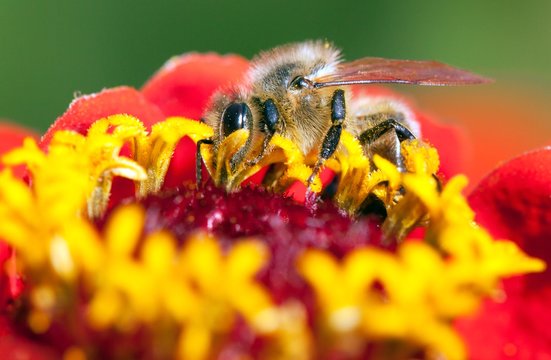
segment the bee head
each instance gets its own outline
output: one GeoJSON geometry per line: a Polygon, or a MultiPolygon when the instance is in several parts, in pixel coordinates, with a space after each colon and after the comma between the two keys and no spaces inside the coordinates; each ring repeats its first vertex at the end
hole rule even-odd
{"type": "MultiPolygon", "coordinates": [[[[226,138],[241,129],[246,129],[248,132],[247,138],[243,144],[236,152],[232,153],[230,161],[231,169],[231,173],[240,164],[247,159],[251,152],[255,151],[263,139],[259,130],[259,122],[262,118],[261,108],[257,104],[254,98],[244,88],[238,87],[217,92],[213,97],[209,106],[206,110],[203,119],[205,123],[213,128],[214,132],[212,140],[214,145],[215,161],[219,161],[216,155],[226,138]]],[[[213,166],[225,166],[224,162],[213,166]]],[[[222,182],[226,180],[220,180],[217,182],[222,182]]]]}
{"type": "Polygon", "coordinates": [[[252,132],[254,123],[254,119],[258,117],[258,111],[255,106],[250,100],[250,96],[243,87],[233,87],[228,89],[222,89],[214,94],[203,116],[202,121],[212,127],[214,131],[214,140],[216,145],[236,131],[242,129],[246,129],[252,132]]]}

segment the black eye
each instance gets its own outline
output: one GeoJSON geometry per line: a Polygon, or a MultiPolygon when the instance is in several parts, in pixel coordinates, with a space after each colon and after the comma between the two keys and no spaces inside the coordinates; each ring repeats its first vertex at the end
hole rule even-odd
{"type": "Polygon", "coordinates": [[[227,107],[222,116],[222,135],[225,137],[237,130],[244,128],[248,122],[252,119],[252,114],[249,107],[246,103],[233,103],[227,107]]]}
{"type": "Polygon", "coordinates": [[[289,86],[289,88],[291,88],[296,90],[313,87],[313,85],[311,81],[307,79],[302,76],[296,76],[291,82],[289,86]]]}

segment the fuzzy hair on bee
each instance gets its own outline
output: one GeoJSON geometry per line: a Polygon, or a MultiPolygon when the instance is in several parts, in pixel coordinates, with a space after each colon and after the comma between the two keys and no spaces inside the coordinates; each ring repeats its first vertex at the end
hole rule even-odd
{"type": "Polygon", "coordinates": [[[290,139],[302,149],[303,153],[308,154],[325,134],[330,124],[322,120],[330,118],[330,97],[333,91],[329,89],[300,88],[300,83],[295,87],[291,86],[292,80],[300,76],[307,78],[321,76],[334,72],[341,59],[340,51],[328,43],[320,41],[312,41],[303,43],[286,45],[261,53],[251,61],[251,67],[245,78],[245,85],[237,86],[215,94],[204,118],[206,123],[210,125],[220,137],[215,137],[215,145],[224,138],[221,124],[223,114],[229,104],[234,103],[245,103],[250,109],[253,118],[244,125],[250,132],[250,143],[245,145],[248,151],[241,155],[246,156],[259,150],[258,146],[262,142],[265,125],[262,117],[263,104],[267,99],[272,99],[281,117],[275,129],[278,134],[290,139]]]}
{"type": "MultiPolygon", "coordinates": [[[[376,58],[364,58],[350,62],[344,62],[340,50],[327,41],[308,41],[280,46],[261,53],[252,59],[250,68],[242,83],[215,93],[204,117],[204,121],[214,129],[214,137],[208,141],[213,144],[215,153],[224,139],[236,130],[247,129],[249,134],[246,142],[232,157],[230,163],[233,170],[239,165],[254,165],[265,155],[272,137],[277,134],[295,143],[305,156],[310,155],[317,157],[309,183],[317,174],[324,163],[336,150],[343,129],[353,134],[363,146],[365,154],[371,159],[376,153],[393,162],[403,171],[400,147],[401,141],[420,137],[420,128],[412,112],[406,104],[394,99],[364,95],[353,97],[350,86],[376,83],[399,83],[423,85],[462,85],[489,82],[486,78],[434,61],[419,61],[376,58]]],[[[218,179],[217,183],[223,183],[224,179],[218,179]]]]}

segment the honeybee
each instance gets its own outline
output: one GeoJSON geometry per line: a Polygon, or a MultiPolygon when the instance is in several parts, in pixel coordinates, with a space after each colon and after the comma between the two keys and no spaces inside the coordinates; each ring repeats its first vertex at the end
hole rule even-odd
{"type": "Polygon", "coordinates": [[[248,129],[248,138],[245,144],[231,156],[230,165],[232,169],[244,163],[250,166],[259,162],[266,153],[270,141],[276,133],[298,145],[304,155],[315,154],[317,159],[307,183],[311,184],[325,162],[336,151],[343,128],[359,140],[368,158],[378,154],[394,163],[400,170],[404,171],[400,149],[400,143],[405,140],[421,137],[420,130],[411,110],[404,103],[386,98],[363,96],[353,98],[349,89],[351,85],[379,83],[397,83],[423,85],[460,85],[484,83],[489,79],[434,61],[397,60],[369,57],[350,62],[344,62],[339,49],[324,41],[308,41],[300,43],[287,44],[259,54],[252,61],[244,83],[214,94],[203,120],[214,129],[214,137],[197,142],[197,175],[199,184],[201,171],[200,146],[205,143],[213,145],[215,153],[223,140],[236,130],[248,129]]]}

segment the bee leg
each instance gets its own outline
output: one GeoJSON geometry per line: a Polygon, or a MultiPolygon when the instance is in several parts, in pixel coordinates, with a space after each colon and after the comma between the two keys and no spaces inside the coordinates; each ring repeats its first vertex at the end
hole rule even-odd
{"type": "Polygon", "coordinates": [[[381,137],[382,135],[391,130],[394,130],[396,133],[400,142],[407,140],[412,140],[416,138],[413,134],[408,128],[398,121],[394,119],[390,118],[390,119],[385,120],[367,130],[360,135],[359,139],[362,144],[371,144],[381,137]]]}
{"type": "Polygon", "coordinates": [[[208,144],[212,145],[214,140],[210,139],[202,139],[197,142],[196,146],[196,182],[197,188],[199,188],[202,182],[202,159],[201,155],[200,150],[202,144],[208,144]]]}
{"type": "Polygon", "coordinates": [[[322,143],[320,154],[312,173],[307,181],[308,187],[308,191],[314,180],[320,171],[324,163],[335,151],[339,143],[342,130],[342,124],[346,116],[345,94],[343,90],[339,89],[333,93],[331,104],[331,116],[332,124],[327,133],[322,143]]]}
{"type": "MultiPolygon", "coordinates": [[[[359,140],[362,145],[370,145],[385,136],[385,133],[392,129],[395,129],[395,135],[400,143],[405,140],[412,140],[416,138],[410,130],[397,120],[390,118],[367,130],[359,136],[359,140]]],[[[442,182],[438,175],[434,174],[432,175],[436,182],[438,192],[442,192],[442,182]]],[[[402,163],[399,157],[399,148],[396,149],[397,155],[396,162],[400,170],[404,171],[402,163]]]]}
{"type": "Polygon", "coordinates": [[[359,137],[360,142],[365,148],[371,159],[373,154],[377,154],[389,160],[395,164],[401,172],[405,171],[400,149],[400,143],[405,140],[415,139],[415,137],[411,131],[400,122],[393,118],[390,118],[383,121],[362,133],[359,137]]]}
{"type": "Polygon", "coordinates": [[[276,131],[276,128],[280,118],[279,112],[273,100],[268,98],[263,104],[263,116],[262,120],[260,124],[261,130],[265,135],[262,145],[260,153],[252,160],[246,163],[247,165],[252,166],[256,165],[264,156],[269,143],[276,131]]]}
{"type": "Polygon", "coordinates": [[[271,134],[267,134],[264,139],[262,145],[260,153],[252,160],[247,161],[247,166],[253,166],[260,162],[264,156],[269,143],[273,135],[273,133],[271,134]]]}

